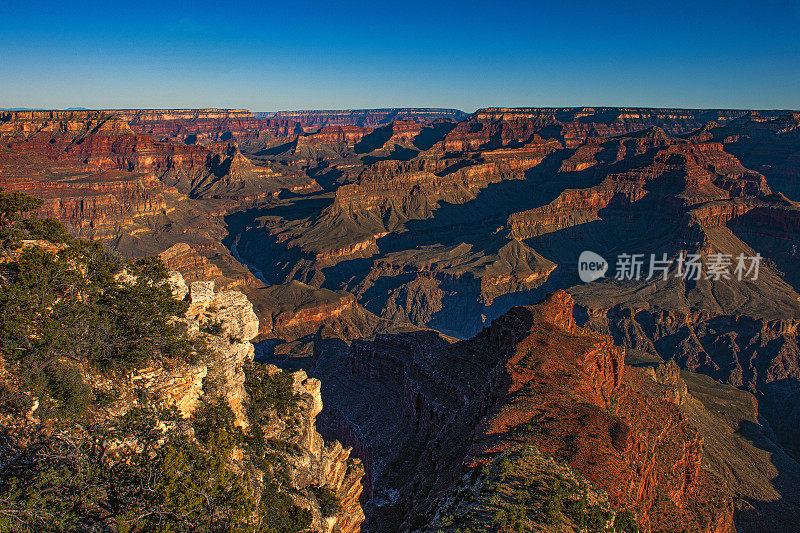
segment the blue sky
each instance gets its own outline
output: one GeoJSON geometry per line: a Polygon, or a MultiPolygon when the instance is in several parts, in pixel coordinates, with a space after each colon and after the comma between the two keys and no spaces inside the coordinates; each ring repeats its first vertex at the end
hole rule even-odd
{"type": "Polygon", "coordinates": [[[0,0],[0,107],[87,108],[153,107],[238,107],[256,110],[384,107],[409,106],[454,107],[469,111],[488,106],[603,106],[800,108],[800,2],[773,1],[671,2],[656,7],[647,2],[525,2],[350,2],[289,0],[281,2],[126,2],[18,1],[0,0]]]}

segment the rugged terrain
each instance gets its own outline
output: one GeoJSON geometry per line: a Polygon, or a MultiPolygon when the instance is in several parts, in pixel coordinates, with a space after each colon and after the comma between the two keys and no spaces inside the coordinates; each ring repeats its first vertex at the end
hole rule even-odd
{"type": "MultiPolygon", "coordinates": [[[[357,532],[364,517],[359,500],[364,467],[338,441],[325,442],[315,428],[315,418],[323,408],[319,382],[302,372],[286,373],[274,366],[254,367],[252,339],[258,334],[259,321],[245,295],[236,291],[215,291],[214,281],[194,281],[188,287],[179,271],[159,280],[158,263],[132,262],[107,279],[98,268],[108,265],[82,253],[82,243],[23,240],[21,248],[4,248],[2,299],[4,303],[2,358],[0,368],[0,414],[3,430],[0,487],[4,531],[132,531],[217,529],[236,523],[236,531],[280,531],[357,532]],[[86,306],[102,316],[104,307],[119,302],[113,321],[132,326],[138,335],[124,340],[125,326],[113,325],[112,340],[93,345],[93,338],[104,333],[81,331],[86,306]],[[88,280],[60,281],[26,296],[52,302],[38,313],[36,332],[24,324],[26,313],[35,312],[15,290],[47,281],[46,272],[84,272],[88,280]],[[185,311],[151,327],[153,316],[141,317],[137,309],[160,318],[161,308],[185,311]],[[28,271],[37,260],[43,279],[28,271]],[[70,293],[79,287],[85,295],[75,302],[70,293]],[[188,342],[192,351],[178,355],[188,342]]],[[[101,330],[108,326],[101,321],[92,327],[101,330]]]]}
{"type": "MultiPolygon", "coordinates": [[[[628,509],[644,530],[664,530],[668,522],[695,531],[729,531],[732,519],[742,531],[787,530],[796,522],[800,410],[796,409],[800,365],[796,334],[800,310],[800,274],[795,263],[800,229],[800,136],[796,111],[586,108],[486,108],[469,115],[446,109],[393,109],[254,113],[244,110],[142,110],[0,113],[0,186],[43,198],[38,216],[60,218],[75,235],[99,239],[129,257],[156,254],[191,281],[213,279],[219,287],[246,292],[259,318],[256,358],[320,378],[327,406],[316,420],[322,434],[351,446],[364,465],[365,531],[465,527],[446,521],[463,510],[477,521],[520,512],[497,504],[536,491],[525,511],[531,526],[549,528],[541,502],[553,495],[552,483],[585,488],[588,500],[610,519],[628,509]],[[762,257],[758,277],[711,276],[683,279],[676,263],[646,280],[650,256],[697,254],[706,266],[718,254],[762,257]],[[584,249],[596,252],[611,264],[605,279],[581,285],[577,258],[584,249]],[[576,322],[540,318],[555,303],[529,307],[560,288],[572,295],[574,308],[562,292],[558,298],[576,322]],[[614,279],[618,254],[642,254],[644,262],[639,280],[614,279]],[[590,354],[603,354],[602,377],[573,366],[590,354]],[[510,342],[501,332],[509,320],[521,321],[510,342]],[[497,474],[504,459],[525,475],[497,474]],[[538,490],[519,485],[523,478],[539,479],[538,490]],[[472,504],[454,496],[467,488],[474,494],[472,504]],[[387,413],[383,405],[403,405],[402,412],[387,413]],[[500,497],[478,489],[491,482],[500,497]]],[[[583,523],[574,508],[584,497],[558,492],[561,525],[583,523]]]]}

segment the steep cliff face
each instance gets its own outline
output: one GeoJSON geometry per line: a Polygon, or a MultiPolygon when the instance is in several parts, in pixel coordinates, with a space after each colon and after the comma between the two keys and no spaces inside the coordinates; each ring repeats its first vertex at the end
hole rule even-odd
{"type": "Polygon", "coordinates": [[[760,413],[768,419],[781,443],[789,449],[797,451],[800,444],[799,436],[795,429],[798,413],[791,407],[796,401],[796,384],[800,377],[797,361],[800,357],[797,340],[797,319],[766,320],[743,316],[658,310],[633,310],[622,305],[608,310],[594,309],[586,312],[587,326],[610,335],[621,345],[655,355],[665,360],[673,359],[684,369],[708,375],[719,381],[755,393],[760,403],[760,413]]]}
{"type": "Polygon", "coordinates": [[[104,239],[114,238],[124,231],[136,231],[138,225],[134,219],[153,216],[172,209],[172,204],[184,197],[175,190],[165,187],[161,181],[148,174],[134,175],[118,172],[107,172],[99,179],[78,180],[66,183],[52,182],[23,178],[0,178],[0,187],[7,190],[23,192],[43,199],[44,203],[39,211],[39,217],[58,218],[79,236],[104,239]]]}
{"type": "Polygon", "coordinates": [[[76,111],[70,112],[48,111],[31,111],[27,112],[8,112],[0,116],[0,143],[17,153],[29,153],[57,162],[67,163],[78,166],[88,165],[95,168],[144,171],[148,170],[163,171],[175,168],[188,169],[204,166],[208,152],[204,147],[156,142],[148,135],[137,135],[121,117],[100,111],[76,111]]]}
{"type": "Polygon", "coordinates": [[[324,126],[318,132],[302,137],[302,143],[312,146],[327,144],[343,144],[351,148],[366,135],[371,132],[371,129],[352,125],[337,125],[335,126],[324,126]]]}
{"type": "MultiPolygon", "coordinates": [[[[517,303],[526,304],[541,296],[527,276],[470,276],[473,252],[459,253],[461,260],[446,257],[463,243],[488,258],[516,240],[559,267],[538,279],[563,288],[575,282],[572,267],[581,250],[624,246],[645,252],[693,250],[767,251],[789,283],[797,283],[800,273],[791,262],[791,232],[767,232],[768,220],[759,226],[740,216],[726,226],[734,236],[709,236],[699,221],[701,211],[720,205],[760,201],[777,219],[783,208],[761,172],[744,166],[711,131],[721,127],[732,127],[740,111],[619,108],[483,109],[459,123],[410,124],[399,120],[374,128],[351,147],[339,133],[301,157],[288,142],[263,157],[315,176],[326,191],[293,212],[291,199],[273,215],[260,216],[242,235],[240,251],[247,260],[282,284],[293,279],[332,290],[345,289],[364,299],[365,307],[379,316],[432,326],[464,337],[473,334],[483,323],[517,303]],[[437,262],[431,269],[415,257],[433,255],[437,262]],[[457,267],[442,273],[444,262],[457,267]],[[496,309],[474,306],[476,300],[496,309]],[[716,126],[698,129],[711,120],[716,126]]],[[[310,131],[299,138],[294,148],[316,135],[310,131]]],[[[523,256],[516,264],[525,271],[523,256]]]]}
{"type": "Polygon", "coordinates": [[[156,137],[171,137],[190,144],[205,144],[233,139],[241,143],[276,138],[290,138],[302,131],[302,125],[296,121],[288,119],[258,119],[249,110],[215,109],[185,109],[139,110],[131,109],[110,111],[128,122],[133,130],[139,133],[152,135],[156,137]]]}
{"type": "MultiPolygon", "coordinates": [[[[538,306],[513,309],[472,340],[456,342],[431,332],[379,337],[373,342],[354,341],[343,362],[333,346],[322,350],[318,366],[330,388],[331,405],[377,461],[372,470],[375,501],[368,508],[367,530],[393,531],[405,527],[418,528],[435,517],[435,527],[475,527],[504,506],[493,499],[486,513],[465,513],[447,521],[438,510],[451,507],[454,496],[480,464],[486,469],[528,446],[569,465],[571,469],[603,491],[612,510],[632,509],[643,531],[654,531],[678,525],[690,531],[731,531],[733,510],[730,500],[714,476],[702,468],[702,439],[690,428],[678,405],[685,396],[664,371],[650,375],[624,364],[624,352],[607,337],[590,334],[575,325],[571,297],[560,291],[538,306]],[[350,406],[339,389],[359,378],[369,384],[362,391],[364,406],[382,395],[401,407],[396,414],[382,413],[388,433],[411,432],[414,437],[387,442],[363,424],[376,414],[360,412],[362,399],[350,406]],[[403,473],[388,469],[395,457],[407,465],[403,473]],[[329,367],[336,357],[347,369],[329,367]]],[[[538,515],[532,512],[524,518],[532,524],[538,515]]]]}
{"type": "MultiPolygon", "coordinates": [[[[325,442],[316,429],[315,420],[323,407],[320,382],[300,371],[291,374],[291,395],[298,399],[298,408],[284,413],[277,411],[267,414],[267,422],[262,422],[265,440],[278,443],[274,453],[281,458],[288,481],[287,489],[298,506],[311,510],[313,517],[310,530],[329,533],[356,533],[364,517],[359,501],[362,489],[361,480],[364,470],[359,460],[350,459],[350,451],[337,442],[325,442]],[[338,505],[331,512],[316,493],[321,487],[331,490],[338,505]]],[[[249,342],[259,333],[259,320],[246,296],[238,291],[214,292],[214,282],[196,281],[187,289],[180,274],[174,272],[170,280],[175,297],[180,298],[188,292],[191,303],[186,315],[189,331],[195,334],[208,329],[209,325],[219,325],[222,334],[210,336],[211,361],[187,372],[178,369],[171,374],[149,370],[134,374],[131,379],[164,399],[170,405],[176,405],[185,416],[191,416],[204,393],[224,397],[236,417],[237,423],[245,427],[250,424],[245,407],[248,398],[244,368],[254,355],[253,345],[249,342]]],[[[271,364],[266,370],[269,375],[282,374],[280,369],[271,364]]]]}
{"type": "Polygon", "coordinates": [[[691,529],[702,531],[731,531],[733,510],[729,497],[718,489],[716,477],[701,468],[702,440],[692,429],[678,407],[669,401],[655,401],[643,393],[648,379],[639,370],[625,366],[623,349],[613,346],[611,338],[587,335],[574,324],[571,296],[558,291],[537,307],[529,309],[516,308],[493,323],[488,333],[491,342],[506,350],[505,368],[501,375],[501,402],[480,424],[470,455],[478,462],[501,452],[521,436],[552,456],[567,460],[572,468],[606,491],[613,505],[635,508],[639,524],[647,531],[684,524],[691,529]],[[580,431],[571,425],[580,420],[580,431]]]}
{"type": "MultiPolygon", "coordinates": [[[[691,110],[640,108],[601,108],[584,107],[582,108],[487,108],[476,111],[469,119],[475,122],[485,124],[508,122],[538,124],[535,129],[550,126],[557,131],[567,148],[575,148],[591,137],[613,137],[647,129],[656,126],[663,129],[670,135],[675,135],[690,132],[699,128],[707,122],[713,120],[723,122],[740,117],[745,112],[733,110],[691,110]]],[[[517,141],[524,140],[517,137],[517,141]]]]}
{"type": "Polygon", "coordinates": [[[141,128],[132,129],[124,117],[166,127],[177,121],[193,125],[194,130],[201,131],[205,126],[203,120],[223,120],[218,129],[226,128],[226,113],[180,111],[174,114],[151,112],[112,114],[100,111],[60,112],[5,112],[0,118],[0,144],[4,149],[0,154],[0,161],[9,177],[35,176],[42,182],[42,167],[49,169],[53,179],[70,168],[74,173],[95,173],[106,170],[134,172],[152,172],[167,179],[170,185],[177,184],[182,192],[201,198],[225,198],[239,200],[254,200],[275,194],[283,188],[302,187],[313,190],[313,181],[294,172],[280,172],[269,166],[257,166],[243,155],[234,142],[200,145],[190,145],[175,137],[163,137],[157,142],[150,133],[140,133],[141,128]]]}
{"type": "Polygon", "coordinates": [[[190,282],[213,280],[220,286],[218,279],[223,276],[222,271],[215,265],[211,263],[204,257],[191,248],[187,243],[179,243],[162,252],[159,256],[169,270],[180,272],[184,278],[190,282]]]}
{"type": "Polygon", "coordinates": [[[299,249],[306,258],[318,263],[310,268],[319,269],[328,267],[347,259],[370,256],[377,252],[377,240],[400,227],[406,221],[430,218],[442,202],[461,204],[474,199],[477,193],[491,184],[510,179],[520,179],[525,172],[513,168],[508,159],[500,158],[493,161],[462,166],[452,169],[444,162],[429,162],[422,160],[407,162],[389,161],[376,163],[363,171],[356,183],[339,186],[332,204],[313,220],[303,220],[277,224],[269,229],[275,239],[289,249],[299,249]]]}
{"type": "Polygon", "coordinates": [[[511,144],[521,144],[532,140],[533,136],[544,128],[556,124],[555,118],[551,115],[546,114],[533,117],[505,116],[498,118],[486,115],[478,111],[467,120],[459,123],[456,127],[446,134],[443,140],[433,146],[429,151],[434,153],[467,152],[482,149],[496,149],[511,144]]]}
{"type": "Polygon", "coordinates": [[[748,167],[765,175],[775,191],[783,193],[793,200],[800,201],[800,192],[797,186],[797,178],[800,171],[800,133],[798,113],[789,112],[776,116],[748,114],[735,121],[711,125],[703,132],[708,138],[723,144],[726,151],[736,156],[748,167]]]}
{"type": "MultiPolygon", "coordinates": [[[[338,441],[326,442],[316,429],[316,418],[323,409],[320,380],[307,377],[303,370],[292,374],[292,393],[302,398],[299,410],[290,417],[272,416],[263,429],[265,437],[299,447],[299,451],[278,452],[287,465],[288,488],[293,492],[292,496],[298,505],[311,509],[313,516],[311,530],[328,533],[360,533],[364,515],[359,501],[363,488],[361,482],[364,471],[361,461],[350,457],[351,448],[343,448],[338,441]],[[317,494],[319,487],[331,490],[338,505],[332,511],[326,508],[322,500],[317,494]]],[[[268,365],[268,372],[274,375],[282,372],[276,366],[268,365]]]]}

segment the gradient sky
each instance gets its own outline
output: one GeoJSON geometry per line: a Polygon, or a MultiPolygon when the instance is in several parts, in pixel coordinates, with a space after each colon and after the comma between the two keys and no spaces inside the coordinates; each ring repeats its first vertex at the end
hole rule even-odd
{"type": "Polygon", "coordinates": [[[152,2],[0,0],[0,107],[62,108],[73,107],[102,108],[227,107],[257,110],[392,107],[453,107],[468,111],[487,106],[636,106],[800,109],[800,1],[666,2],[660,7],[647,2],[541,2],[397,1],[389,3],[285,0],[281,2],[152,2]]]}

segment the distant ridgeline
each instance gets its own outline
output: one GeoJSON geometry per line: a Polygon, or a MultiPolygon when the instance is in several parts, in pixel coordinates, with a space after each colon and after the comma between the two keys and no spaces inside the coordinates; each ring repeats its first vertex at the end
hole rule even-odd
{"type": "Polygon", "coordinates": [[[395,120],[407,120],[419,122],[431,122],[444,119],[458,121],[465,119],[469,114],[456,109],[428,108],[386,108],[384,109],[327,110],[310,110],[263,112],[254,112],[255,117],[262,118],[291,119],[310,126],[343,125],[352,125],[374,127],[388,124],[395,120]]]}

